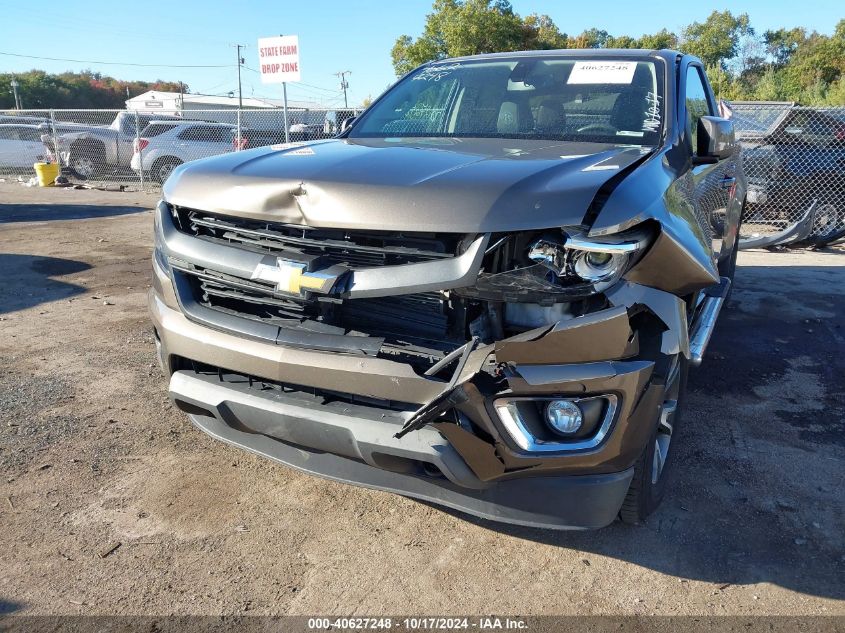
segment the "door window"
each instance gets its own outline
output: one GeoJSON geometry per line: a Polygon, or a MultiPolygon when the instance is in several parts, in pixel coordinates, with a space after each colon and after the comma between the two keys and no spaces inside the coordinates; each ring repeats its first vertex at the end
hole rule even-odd
{"type": "Polygon", "coordinates": [[[226,142],[225,135],[227,128],[212,126],[193,126],[179,133],[179,138],[183,140],[201,142],[226,142]]]}

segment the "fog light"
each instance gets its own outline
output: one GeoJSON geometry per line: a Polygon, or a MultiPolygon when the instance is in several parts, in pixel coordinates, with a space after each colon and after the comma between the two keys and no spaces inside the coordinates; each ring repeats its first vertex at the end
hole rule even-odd
{"type": "Polygon", "coordinates": [[[581,427],[583,420],[582,412],[578,406],[572,402],[567,400],[552,400],[546,407],[546,420],[550,427],[559,433],[567,435],[577,432],[581,427]]]}

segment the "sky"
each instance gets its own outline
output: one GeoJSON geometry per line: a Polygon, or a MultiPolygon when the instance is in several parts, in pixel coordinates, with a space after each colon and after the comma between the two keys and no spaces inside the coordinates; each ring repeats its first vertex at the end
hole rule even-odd
{"type": "MultiPolygon", "coordinates": [[[[31,5],[13,0],[0,0],[0,72],[17,72],[37,68],[52,72],[89,69],[124,80],[181,80],[195,93],[224,95],[238,89],[235,43],[245,44],[242,83],[244,96],[281,98],[281,85],[262,85],[258,72],[257,38],[282,34],[298,34],[300,42],[302,82],[288,85],[289,99],[315,101],[328,107],[344,104],[336,72],[349,71],[349,105],[358,105],[367,97],[376,97],[395,79],[390,57],[391,48],[399,35],[419,36],[432,0],[263,0],[183,2],[148,0],[142,3],[125,0],[77,2],[42,12],[33,11],[31,5]],[[11,56],[7,53],[22,55],[79,61],[53,61],[11,56]],[[209,68],[173,68],[177,66],[213,66],[209,68]]],[[[653,33],[665,27],[676,32],[692,21],[703,21],[714,9],[749,13],[752,25],[759,33],[772,28],[801,26],[830,35],[837,21],[845,17],[845,4],[840,0],[815,0],[799,4],[792,0],[746,0],[729,4],[706,1],[686,2],[679,0],[606,0],[598,2],[511,0],[515,11],[524,16],[534,12],[549,14],[562,31],[572,35],[594,26],[615,35],[653,33]]]]}

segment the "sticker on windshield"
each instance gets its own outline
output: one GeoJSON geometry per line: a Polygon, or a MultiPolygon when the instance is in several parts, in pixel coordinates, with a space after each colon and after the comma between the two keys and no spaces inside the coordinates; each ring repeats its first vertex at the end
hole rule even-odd
{"type": "Polygon", "coordinates": [[[592,61],[588,62],[575,62],[567,82],[569,84],[631,84],[636,68],[637,62],[592,61]]]}

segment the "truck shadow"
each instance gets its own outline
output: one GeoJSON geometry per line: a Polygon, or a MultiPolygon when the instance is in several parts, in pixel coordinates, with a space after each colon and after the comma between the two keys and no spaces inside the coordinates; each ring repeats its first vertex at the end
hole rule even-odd
{"type": "Polygon", "coordinates": [[[618,522],[602,530],[590,532],[561,532],[504,525],[461,515],[464,520],[513,537],[579,551],[588,562],[591,554],[625,561],[682,579],[718,583],[720,592],[729,586],[768,582],[810,595],[845,599],[843,511],[842,475],[845,458],[845,360],[841,351],[845,345],[845,270],[840,266],[742,266],[738,271],[734,295],[722,316],[702,367],[690,374],[689,397],[681,428],[672,483],[661,507],[641,526],[626,526],[618,522]]]}
{"type": "Polygon", "coordinates": [[[124,215],[147,211],[146,206],[83,204],[0,204],[0,224],[6,224],[18,222],[36,222],[45,221],[90,219],[124,215]]]}
{"type": "Polygon", "coordinates": [[[4,271],[0,282],[0,314],[15,312],[57,300],[66,299],[85,292],[86,287],[51,278],[82,272],[91,268],[89,264],[75,260],[20,254],[0,254],[0,271],[4,271]]]}
{"type": "Polygon", "coordinates": [[[0,596],[0,615],[9,615],[14,613],[22,609],[24,605],[20,603],[5,599],[0,596]]]}

